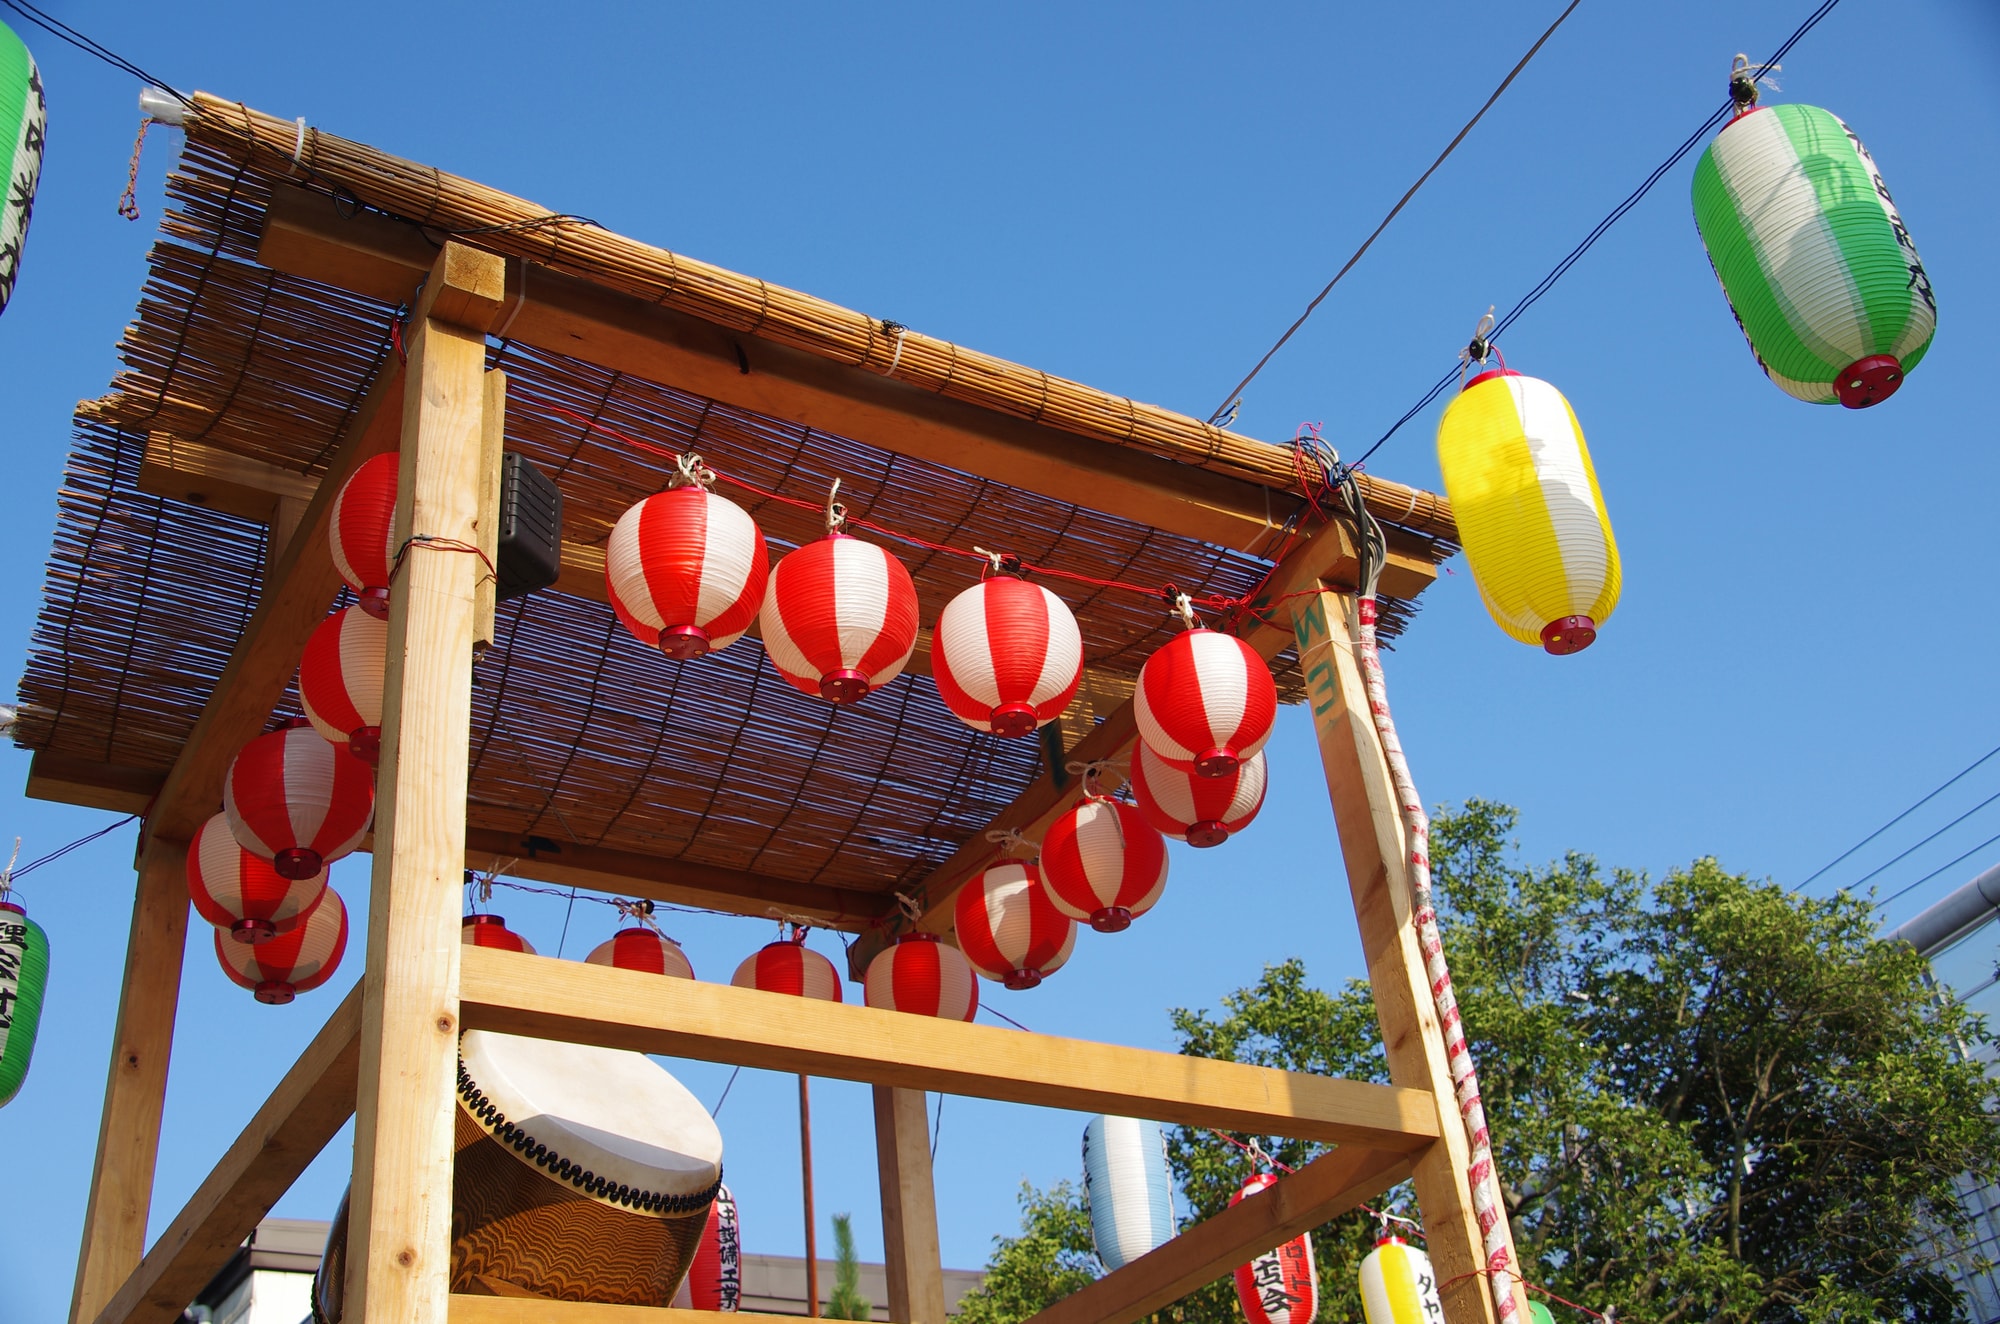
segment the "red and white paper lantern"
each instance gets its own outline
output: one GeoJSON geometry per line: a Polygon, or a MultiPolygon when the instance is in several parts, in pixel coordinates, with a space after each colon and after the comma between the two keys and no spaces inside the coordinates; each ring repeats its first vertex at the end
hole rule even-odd
{"type": "Polygon", "coordinates": [[[692,1257],[689,1269],[673,1301],[674,1308],[737,1313],[741,1299],[741,1240],[738,1207],[727,1185],[720,1185],[710,1209],[704,1231],[692,1257]]]}
{"type": "Polygon", "coordinates": [[[1082,675],[1082,640],[1073,616],[1061,599],[1041,586],[1013,577],[995,576],[964,590],[947,604],[937,623],[931,654],[933,676],[941,697],[954,714],[973,728],[1007,737],[1025,736],[1061,714],[1073,697],[1082,675]]]}
{"type": "Polygon", "coordinates": [[[364,613],[386,619],[390,584],[397,550],[393,538],[393,524],[399,484],[400,452],[387,452],[364,461],[349,478],[335,499],[329,526],[332,561],[344,580],[356,593],[364,613]]]}
{"type": "Polygon", "coordinates": [[[942,942],[936,934],[920,933],[906,934],[871,960],[864,982],[866,1004],[870,1007],[971,1022],[978,1007],[977,983],[967,959],[957,948],[942,942]]]}
{"type": "Polygon", "coordinates": [[[217,813],[198,828],[188,850],[186,876],[190,897],[199,915],[240,943],[259,944],[292,930],[320,901],[328,880],[324,869],[304,880],[281,877],[269,861],[244,849],[233,836],[225,814],[217,813]]]}
{"type": "Polygon", "coordinates": [[[782,939],[767,945],[741,963],[731,978],[732,985],[836,1002],[843,1002],[840,976],[829,959],[804,945],[802,933],[794,939],[782,939]]]}
{"type": "Polygon", "coordinates": [[[695,978],[690,962],[679,944],[652,928],[633,926],[621,929],[590,952],[586,959],[588,963],[653,973],[691,980],[695,978]]]}
{"type": "Polygon", "coordinates": [[[483,913],[463,916],[461,938],[462,944],[532,955],[538,954],[532,944],[523,936],[509,929],[503,917],[495,914],[483,913]]]}
{"type": "Polygon", "coordinates": [[[255,738],[242,749],[231,764],[224,783],[224,809],[233,835],[244,848],[270,861],[281,877],[310,879],[332,862],[354,851],[369,829],[373,811],[374,771],[342,745],[333,745],[301,718],[290,726],[255,738]]]}
{"type": "Polygon", "coordinates": [[[1140,739],[1165,761],[1207,777],[1224,777],[1263,748],[1274,726],[1277,702],[1275,683],[1266,662],[1246,643],[1233,635],[1198,627],[1183,632],[1153,654],[1141,669],[1133,701],[1140,739]]]}
{"type": "Polygon", "coordinates": [[[350,751],[372,767],[378,763],[388,627],[384,621],[352,606],[327,617],[309,638],[299,668],[298,685],[302,709],[314,728],[329,741],[346,744],[350,751]]]}
{"type": "MultiPolygon", "coordinates": [[[[1234,1281],[1247,1324],[1313,1324],[1317,1314],[1317,1276],[1309,1235],[1302,1234],[1258,1256],[1235,1270],[1234,1281]]],[[[1268,1174],[1255,1174],[1231,1197],[1231,1207],[1276,1185],[1276,1178],[1268,1174]]]]}
{"type": "Polygon", "coordinates": [[[1033,988],[1065,963],[1073,951],[1076,935],[1075,920],[1058,910],[1045,893],[1039,872],[1033,863],[1009,861],[987,869],[960,889],[955,910],[955,931],[961,954],[977,973],[1015,990],[1033,988]]]}
{"type": "Polygon", "coordinates": [[[878,546],[837,532],[785,555],[770,574],[760,618],[763,646],[782,676],[797,689],[839,703],[852,702],[898,677],[912,654],[918,630],[918,602],[914,583],[900,559],[878,546]]]}
{"type": "Polygon", "coordinates": [[[258,1001],[272,1006],[290,1003],[297,994],[319,987],[331,977],[340,963],[348,935],[347,909],[336,891],[327,888],[320,900],[294,929],[255,946],[231,940],[218,929],[213,937],[217,958],[230,979],[253,993],[258,1001]]]}
{"type": "Polygon", "coordinates": [[[1141,814],[1151,826],[1170,837],[1204,848],[1218,845],[1248,825],[1262,808],[1267,784],[1267,763],[1263,752],[1241,762],[1234,772],[1218,777],[1201,777],[1190,771],[1174,767],[1140,743],[1133,759],[1131,782],[1141,814]]]}
{"type": "Polygon", "coordinates": [[[1158,903],[1167,879],[1168,861],[1165,840],[1133,806],[1093,794],[1056,819],[1044,835],[1040,860],[1041,875],[1050,900],[1061,913],[1088,922],[1099,932],[1119,932],[1158,903]]]}
{"type": "Polygon", "coordinates": [[[768,575],[768,553],[764,537],[752,517],[736,504],[695,484],[655,494],[629,508],[613,527],[605,552],[609,601],[620,620],[640,640],[676,660],[694,659],[733,643],[747,631],[762,604],[768,575]]]}

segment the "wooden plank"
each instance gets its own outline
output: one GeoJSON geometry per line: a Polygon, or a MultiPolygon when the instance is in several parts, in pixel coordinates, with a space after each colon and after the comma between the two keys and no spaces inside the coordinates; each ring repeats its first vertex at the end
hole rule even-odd
{"type": "Polygon", "coordinates": [[[141,853],[117,1019],[70,1315],[73,1324],[92,1321],[141,1261],[150,1210],[190,907],[185,877],[186,842],[149,838],[141,853]]]}
{"type": "Polygon", "coordinates": [[[1165,1244],[1032,1316],[1029,1324],[1126,1324],[1162,1309],[1256,1256],[1340,1215],[1407,1177],[1411,1162],[1407,1156],[1346,1146],[1320,1157],[1263,1192],[1197,1224],[1165,1244]]]}
{"type": "MultiPolygon", "coordinates": [[[[458,1294],[450,1298],[450,1324],[715,1324],[715,1312],[561,1301],[528,1298],[458,1294]]],[[[796,1324],[798,1316],[741,1312],[732,1314],[732,1320],[748,1324],[796,1324]]]]}
{"type": "Polygon", "coordinates": [[[873,1097],[890,1320],[903,1324],[945,1324],[946,1307],[936,1211],[926,1092],[876,1084],[873,1097]]]}
{"type": "Polygon", "coordinates": [[[77,759],[43,750],[32,753],[24,794],[32,798],[126,814],[146,814],[166,775],[156,770],[141,769],[77,759]]]}
{"type": "Polygon", "coordinates": [[[265,523],[272,522],[276,500],[281,497],[309,501],[318,480],[288,469],[160,432],[149,433],[136,483],[140,490],[265,523]]]}
{"type": "MultiPolygon", "coordinates": [[[[1454,1324],[1496,1320],[1485,1278],[1483,1244],[1466,1180],[1469,1146],[1458,1112],[1442,1037],[1417,936],[1407,834],[1352,646],[1353,599],[1328,590],[1302,602],[1295,611],[1294,628],[1346,869],[1393,1083],[1422,1091],[1434,1101],[1440,1138],[1417,1162],[1413,1173],[1431,1258],[1438,1272],[1447,1318],[1454,1324]]],[[[1527,1320],[1526,1298],[1517,1284],[1518,1319],[1527,1320]]]]}
{"type": "Polygon", "coordinates": [[[91,1316],[99,1324],[170,1324],[236,1252],[247,1236],[334,1137],[354,1111],[361,995],[357,988],[347,995],[207,1177],[102,1312],[91,1316]]]}
{"type": "Polygon", "coordinates": [[[476,489],[480,504],[475,522],[477,541],[484,563],[475,590],[474,648],[480,652],[491,646],[495,638],[495,612],[497,600],[502,464],[505,440],[505,376],[489,373],[482,417],[482,433],[476,489]]]}
{"type": "Polygon", "coordinates": [[[1424,1147],[1439,1133],[1435,1100],[1420,1091],[898,1013],[868,1007],[803,1000],[774,993],[480,948],[466,948],[462,957],[462,1013],[464,1026],[768,1069],[1088,1112],[1102,1112],[1403,1151],[1424,1147]]]}

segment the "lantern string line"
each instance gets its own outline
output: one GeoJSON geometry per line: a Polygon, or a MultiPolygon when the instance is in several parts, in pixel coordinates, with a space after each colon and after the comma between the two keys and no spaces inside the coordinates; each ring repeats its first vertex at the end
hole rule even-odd
{"type": "Polygon", "coordinates": [[[166,92],[191,108],[193,103],[189,98],[131,61],[72,27],[45,13],[34,5],[17,0],[0,0],[8,9],[67,44],[118,70],[166,92]]]}
{"type": "MultiPolygon", "coordinates": [[[[21,878],[45,865],[55,862],[70,853],[138,820],[139,815],[129,815],[108,826],[72,841],[16,869],[11,867],[0,878],[0,896],[6,895],[21,878]]],[[[19,843],[17,838],[15,850],[18,857],[19,843]]]]}

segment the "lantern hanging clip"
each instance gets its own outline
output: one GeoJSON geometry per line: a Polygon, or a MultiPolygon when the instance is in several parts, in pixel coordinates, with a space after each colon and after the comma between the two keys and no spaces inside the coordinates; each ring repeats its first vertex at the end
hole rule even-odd
{"type": "Polygon", "coordinates": [[[1760,83],[1774,92],[1782,89],[1772,75],[1781,71],[1782,66],[1775,63],[1759,66],[1753,70],[1746,54],[1738,53],[1732,61],[1729,83],[1729,92],[1734,108],[1734,116],[1739,117],[1754,109],[1760,97],[1760,83]]]}
{"type": "Polygon", "coordinates": [[[1179,589],[1177,585],[1169,583],[1162,589],[1162,596],[1167,602],[1170,614],[1179,618],[1184,628],[1190,630],[1199,628],[1199,621],[1195,613],[1191,596],[1179,589]]]}
{"type": "Polygon", "coordinates": [[[982,578],[994,575],[1004,574],[1019,577],[1023,575],[1024,565],[1019,555],[994,551],[975,545],[972,551],[987,558],[989,562],[988,568],[982,572],[982,578]]]}
{"type": "Polygon", "coordinates": [[[713,470],[706,467],[700,453],[687,452],[675,456],[676,471],[669,479],[668,490],[689,486],[697,486],[705,490],[711,488],[717,476],[713,470]]]}
{"type": "Polygon", "coordinates": [[[1466,370],[1476,366],[1483,367],[1496,352],[1491,340],[1496,324],[1493,304],[1487,310],[1478,321],[1472,339],[1460,353],[1462,380],[1466,370]]]}
{"type": "Polygon", "coordinates": [[[837,476],[832,482],[825,504],[825,521],[827,534],[832,535],[842,531],[846,518],[846,507],[836,499],[842,482],[837,476]]]}

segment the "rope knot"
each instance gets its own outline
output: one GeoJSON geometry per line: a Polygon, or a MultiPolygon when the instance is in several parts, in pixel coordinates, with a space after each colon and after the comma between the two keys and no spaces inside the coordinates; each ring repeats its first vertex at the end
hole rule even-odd
{"type": "Polygon", "coordinates": [[[675,456],[675,473],[669,477],[668,489],[671,490],[686,486],[697,486],[705,490],[710,489],[717,478],[715,471],[706,467],[700,453],[686,452],[675,456]]]}
{"type": "Polygon", "coordinates": [[[1038,854],[1039,845],[1013,828],[987,830],[985,836],[988,841],[1000,845],[1003,858],[1019,851],[1024,851],[1031,856],[1038,854]]]}
{"type": "Polygon", "coordinates": [[[825,518],[826,530],[829,535],[840,532],[846,521],[846,507],[836,499],[842,482],[837,476],[832,483],[825,504],[825,518]]]}

